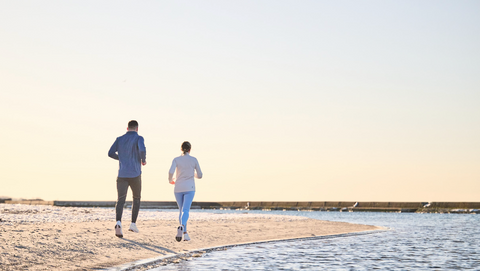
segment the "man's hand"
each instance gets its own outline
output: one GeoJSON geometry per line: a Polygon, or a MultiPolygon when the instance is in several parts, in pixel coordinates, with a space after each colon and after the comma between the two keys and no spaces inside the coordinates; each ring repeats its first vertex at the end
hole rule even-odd
{"type": "Polygon", "coordinates": [[[146,161],[142,161],[142,165],[144,166],[148,163],[146,161]]]}

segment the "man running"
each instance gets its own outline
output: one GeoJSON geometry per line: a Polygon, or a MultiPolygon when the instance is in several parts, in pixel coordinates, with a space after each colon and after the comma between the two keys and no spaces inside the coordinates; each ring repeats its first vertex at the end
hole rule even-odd
{"type": "Polygon", "coordinates": [[[143,137],[138,135],[138,122],[133,120],[128,123],[127,133],[124,135],[117,138],[111,147],[107,155],[115,160],[119,160],[119,168],[117,182],[117,188],[118,198],[116,204],[116,215],[115,236],[122,238],[123,236],[121,221],[124,206],[129,185],[133,194],[132,218],[129,230],[130,231],[138,233],[139,231],[136,226],[136,222],[139,212],[141,193],[141,166],[146,164],[146,150],[143,137]]]}

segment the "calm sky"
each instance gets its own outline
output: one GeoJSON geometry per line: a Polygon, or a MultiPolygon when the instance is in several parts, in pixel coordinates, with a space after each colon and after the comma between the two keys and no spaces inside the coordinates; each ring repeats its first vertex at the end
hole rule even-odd
{"type": "Polygon", "coordinates": [[[187,139],[192,143],[192,155],[198,158],[205,177],[197,182],[196,201],[480,201],[480,1],[283,1],[279,0],[251,1],[2,1],[0,5],[0,113],[2,122],[0,196],[54,200],[116,200],[116,178],[118,162],[109,158],[107,152],[117,136],[125,134],[128,120],[136,119],[147,148],[147,166],[143,168],[143,200],[174,201],[173,186],[166,180],[172,159],[180,154],[180,144],[187,139]]]}

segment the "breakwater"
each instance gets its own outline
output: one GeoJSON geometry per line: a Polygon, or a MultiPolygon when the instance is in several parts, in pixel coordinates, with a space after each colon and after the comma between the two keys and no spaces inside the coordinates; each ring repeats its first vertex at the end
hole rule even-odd
{"type": "MultiPolygon", "coordinates": [[[[315,211],[363,212],[405,212],[409,213],[413,212],[434,213],[480,213],[480,202],[366,202],[344,201],[330,201],[276,202],[242,201],[236,202],[193,202],[192,209],[214,209],[247,210],[274,210],[315,211]]],[[[57,201],[29,200],[24,200],[16,201],[8,199],[3,203],[13,204],[48,205],[66,207],[115,207],[116,201],[57,201]]],[[[146,209],[177,209],[177,204],[173,201],[141,201],[141,208],[146,209]]],[[[128,200],[125,204],[126,209],[131,207],[132,202],[128,200]]]]}

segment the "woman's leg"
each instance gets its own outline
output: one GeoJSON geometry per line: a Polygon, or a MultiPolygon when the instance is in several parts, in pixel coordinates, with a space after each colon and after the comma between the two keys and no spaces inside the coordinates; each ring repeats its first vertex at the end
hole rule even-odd
{"type": "Polygon", "coordinates": [[[182,211],[184,203],[184,192],[178,192],[180,193],[175,193],[175,196],[177,204],[179,208],[179,221],[180,225],[184,225],[182,223],[182,211]]]}
{"type": "Polygon", "coordinates": [[[181,216],[181,224],[184,225],[184,231],[186,234],[187,230],[187,222],[189,218],[189,213],[193,200],[195,193],[195,191],[192,191],[188,192],[184,192],[183,199],[183,213],[181,216]]]}

